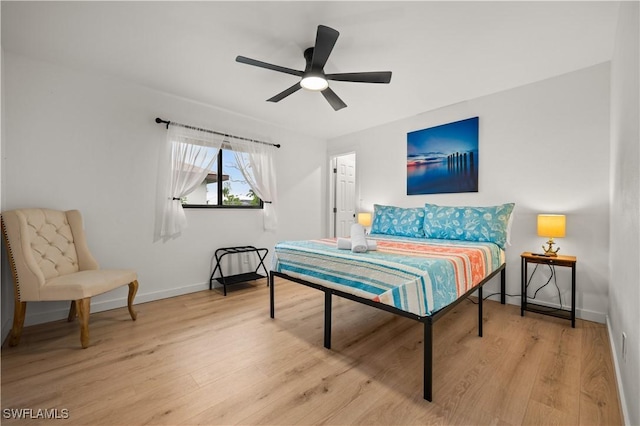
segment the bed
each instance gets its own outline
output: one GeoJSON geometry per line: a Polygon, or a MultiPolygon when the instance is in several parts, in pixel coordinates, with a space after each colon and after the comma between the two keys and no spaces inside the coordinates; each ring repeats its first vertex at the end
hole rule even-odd
{"type": "Polygon", "coordinates": [[[509,231],[514,203],[482,207],[426,204],[422,207],[408,208],[375,204],[371,232],[366,238],[375,243],[376,249],[362,253],[339,249],[336,239],[323,239],[300,241],[284,241],[276,244],[269,276],[270,294],[270,317],[275,318],[275,278],[278,277],[324,291],[324,347],[331,349],[331,323],[332,295],[339,296],[421,322],[424,326],[423,393],[424,399],[432,401],[433,324],[455,306],[477,290],[478,300],[478,336],[482,336],[483,285],[500,273],[500,302],[505,304],[505,247],[509,240],[509,231]]]}

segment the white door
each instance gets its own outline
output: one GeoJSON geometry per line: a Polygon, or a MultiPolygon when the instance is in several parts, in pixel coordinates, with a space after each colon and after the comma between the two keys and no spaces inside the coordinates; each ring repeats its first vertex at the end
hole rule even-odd
{"type": "Polygon", "coordinates": [[[354,153],[336,157],[335,178],[335,237],[349,237],[351,225],[354,223],[355,215],[356,163],[355,154],[354,153]]]}

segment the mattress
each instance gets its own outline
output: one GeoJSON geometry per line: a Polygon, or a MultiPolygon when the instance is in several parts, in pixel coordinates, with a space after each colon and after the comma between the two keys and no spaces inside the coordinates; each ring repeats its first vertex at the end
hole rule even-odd
{"type": "Polygon", "coordinates": [[[353,253],[349,250],[338,249],[335,238],[298,241],[284,241],[276,244],[272,261],[272,270],[290,276],[374,301],[420,316],[429,316],[453,302],[477,285],[506,261],[504,251],[494,243],[368,235],[367,239],[376,239],[377,250],[364,253],[353,253]]]}

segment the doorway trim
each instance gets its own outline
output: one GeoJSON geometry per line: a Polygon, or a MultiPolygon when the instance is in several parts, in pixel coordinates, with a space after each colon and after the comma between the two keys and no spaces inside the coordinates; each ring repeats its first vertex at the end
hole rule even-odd
{"type": "Polygon", "coordinates": [[[359,196],[360,190],[359,181],[359,169],[357,166],[357,153],[353,150],[348,151],[330,154],[329,159],[329,189],[328,194],[329,198],[327,214],[328,220],[328,231],[330,237],[336,237],[337,195],[336,186],[337,188],[337,175],[336,171],[338,157],[353,155],[355,164],[354,201],[354,210],[356,214],[359,206],[359,196]]]}

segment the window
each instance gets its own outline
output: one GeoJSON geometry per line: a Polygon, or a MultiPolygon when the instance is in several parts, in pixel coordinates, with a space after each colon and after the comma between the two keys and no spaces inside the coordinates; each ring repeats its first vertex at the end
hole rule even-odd
{"type": "Polygon", "coordinates": [[[263,208],[263,202],[253,191],[242,175],[235,162],[234,153],[223,145],[219,152],[216,160],[200,185],[190,193],[182,198],[182,205],[186,208],[263,208]]]}
{"type": "MultiPolygon", "coordinates": [[[[177,238],[187,226],[187,219],[183,207],[229,208],[240,209],[260,209],[263,217],[263,226],[265,231],[275,231],[277,227],[277,216],[276,212],[277,198],[274,152],[279,145],[225,134],[176,123],[169,123],[165,146],[160,153],[158,172],[158,186],[154,237],[156,241],[177,238]]],[[[156,122],[165,122],[157,117],[156,122]]]]}

